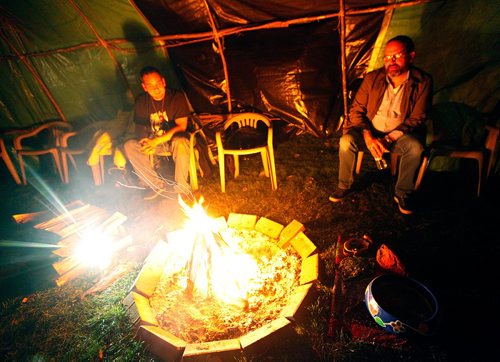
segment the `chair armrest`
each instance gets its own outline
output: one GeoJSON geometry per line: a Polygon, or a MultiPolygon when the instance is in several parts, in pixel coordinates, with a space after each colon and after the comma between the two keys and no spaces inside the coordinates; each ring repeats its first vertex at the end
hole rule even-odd
{"type": "Polygon", "coordinates": [[[60,138],[60,143],[61,147],[66,148],[68,147],[68,139],[77,135],[77,132],[71,131],[73,132],[65,132],[60,138]]]}
{"type": "Polygon", "coordinates": [[[35,127],[31,130],[21,134],[13,139],[13,141],[15,150],[22,150],[22,141],[27,138],[33,137],[42,131],[49,128],[63,128],[71,130],[73,126],[69,123],[64,121],[51,121],[35,127]]]}

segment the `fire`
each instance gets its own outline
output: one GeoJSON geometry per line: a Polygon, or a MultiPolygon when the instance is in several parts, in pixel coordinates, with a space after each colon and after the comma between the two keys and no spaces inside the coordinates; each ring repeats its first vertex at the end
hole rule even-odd
{"type": "Polygon", "coordinates": [[[103,233],[102,230],[86,230],[82,235],[75,251],[75,256],[80,263],[92,267],[97,267],[102,270],[106,269],[111,263],[114,251],[113,248],[112,241],[109,236],[103,233]]]}
{"type": "Polygon", "coordinates": [[[211,298],[216,298],[221,301],[230,304],[244,305],[250,292],[260,287],[256,281],[259,269],[254,258],[240,249],[238,244],[229,238],[225,240],[218,226],[217,220],[209,217],[202,206],[203,198],[190,207],[179,198],[179,202],[187,217],[184,227],[176,232],[169,234],[168,241],[170,256],[164,274],[171,275],[187,269],[186,277],[179,280],[178,284],[194,297],[211,298]]]}

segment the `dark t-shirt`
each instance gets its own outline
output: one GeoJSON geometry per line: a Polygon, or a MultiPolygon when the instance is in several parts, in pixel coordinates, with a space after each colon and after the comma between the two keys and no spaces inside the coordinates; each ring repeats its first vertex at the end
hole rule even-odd
{"type": "Polygon", "coordinates": [[[145,126],[150,130],[149,135],[160,136],[175,126],[175,119],[188,116],[190,115],[190,111],[184,95],[182,92],[167,88],[165,97],[163,101],[155,101],[148,93],[144,93],[136,97],[134,113],[134,121],[136,124],[145,126]]]}

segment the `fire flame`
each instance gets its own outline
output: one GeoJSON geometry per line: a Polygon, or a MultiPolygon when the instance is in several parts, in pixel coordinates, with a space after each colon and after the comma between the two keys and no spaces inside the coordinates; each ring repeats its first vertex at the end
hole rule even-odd
{"type": "Polygon", "coordinates": [[[255,281],[259,271],[257,263],[252,256],[243,252],[230,240],[224,240],[220,233],[218,220],[209,217],[202,206],[203,197],[190,208],[180,197],[178,201],[187,217],[183,228],[168,235],[169,260],[163,274],[169,275],[184,269],[187,269],[187,278],[179,282],[185,290],[193,296],[204,298],[216,298],[228,304],[244,305],[250,291],[258,288],[255,281]]]}

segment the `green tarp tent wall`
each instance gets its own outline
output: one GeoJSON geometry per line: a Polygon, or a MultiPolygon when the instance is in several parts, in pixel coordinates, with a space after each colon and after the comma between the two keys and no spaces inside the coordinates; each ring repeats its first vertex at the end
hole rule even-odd
{"type": "Polygon", "coordinates": [[[482,112],[490,112],[497,106],[499,95],[499,2],[487,0],[426,0],[414,1],[334,0],[251,0],[1,0],[0,8],[0,129],[21,128],[55,118],[84,124],[114,117],[118,110],[130,108],[134,98],[141,90],[137,74],[143,65],[155,65],[165,72],[170,87],[183,89],[196,113],[234,112],[249,108],[271,113],[285,121],[289,130],[327,136],[339,128],[341,116],[345,111],[344,101],[366,71],[380,66],[384,43],[395,34],[406,34],[414,38],[417,50],[416,64],[433,75],[435,83],[435,102],[461,102],[482,112]]]}

